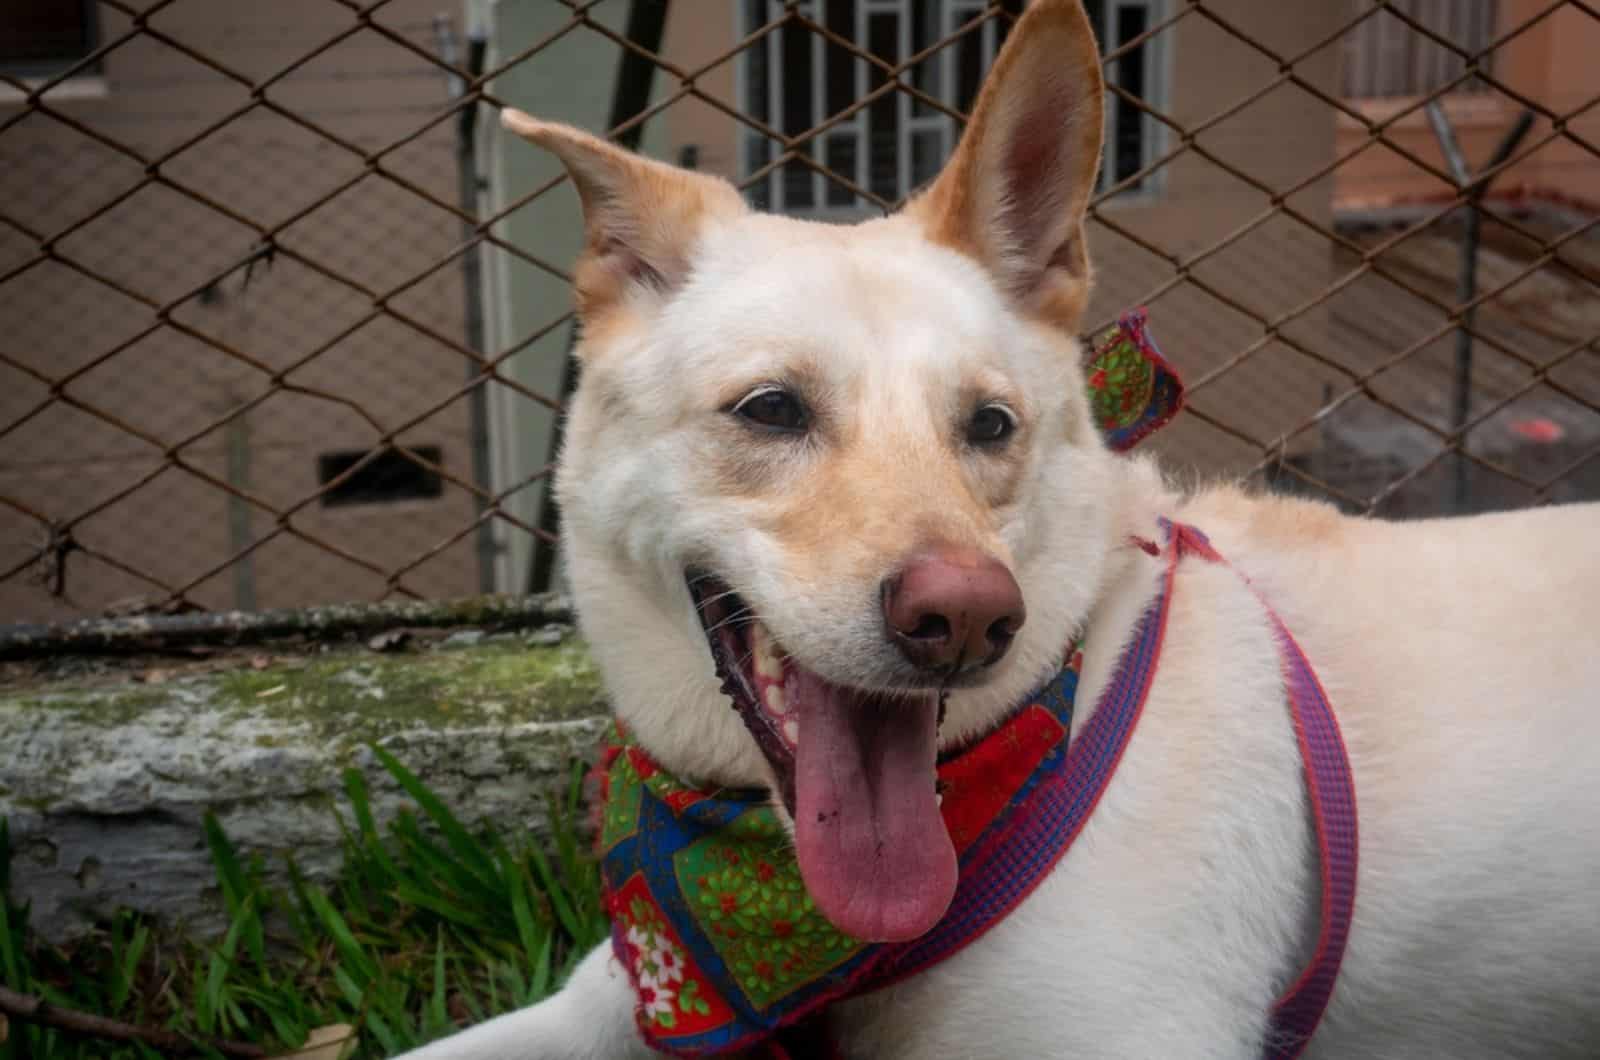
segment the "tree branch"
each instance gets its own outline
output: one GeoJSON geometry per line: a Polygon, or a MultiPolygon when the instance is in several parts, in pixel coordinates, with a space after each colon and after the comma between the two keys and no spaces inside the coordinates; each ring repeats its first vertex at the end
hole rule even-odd
{"type": "Polygon", "coordinates": [[[0,985],[0,1012],[15,1019],[95,1038],[125,1042],[140,1042],[170,1055],[185,1056],[200,1052],[198,1040],[225,1056],[244,1058],[266,1058],[269,1054],[264,1048],[251,1044],[211,1038],[195,1040],[173,1031],[130,1024],[55,1005],[41,998],[16,992],[0,985]]]}

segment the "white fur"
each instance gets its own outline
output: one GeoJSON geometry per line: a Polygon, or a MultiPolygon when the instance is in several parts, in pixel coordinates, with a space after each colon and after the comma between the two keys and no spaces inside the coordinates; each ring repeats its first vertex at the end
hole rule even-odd
{"type": "MultiPolygon", "coordinates": [[[[1112,513],[1103,503],[1116,463],[1089,438],[1079,370],[1071,355],[1018,321],[970,260],[929,246],[914,226],[898,218],[846,230],[749,215],[708,234],[697,252],[695,278],[662,311],[638,343],[592,359],[572,414],[561,474],[565,537],[582,618],[618,710],[644,744],[688,775],[741,783],[765,780],[767,767],[708,671],[683,574],[686,561],[702,562],[733,581],[785,647],[837,680],[873,681],[875,660],[891,652],[881,639],[877,576],[793,587],[791,556],[765,527],[772,513],[762,502],[721,498],[707,470],[711,449],[722,442],[699,429],[728,379],[766,380],[797,359],[820,374],[853,426],[881,439],[875,462],[897,470],[903,441],[926,441],[950,418],[940,409],[965,376],[990,370],[1014,380],[1040,424],[1070,423],[1080,445],[1040,446],[1029,472],[1028,503],[1000,513],[994,534],[1021,583],[1056,586],[1028,601],[1030,617],[997,675],[983,689],[951,699],[947,731],[955,739],[989,727],[1059,661],[1063,635],[1087,613],[1112,513]],[[627,401],[622,407],[592,399],[612,387],[627,401]]],[[[946,506],[936,490],[883,514],[909,526],[946,506]]]]}
{"type": "MultiPolygon", "coordinates": [[[[1600,921],[1593,887],[1600,879],[1599,658],[1592,631],[1600,628],[1599,505],[1403,525],[1339,519],[1350,540],[1336,549],[1253,544],[1250,524],[1298,502],[1254,501],[1226,491],[1183,500],[1152,489],[1148,475],[1131,472],[1121,485],[1145,495],[1119,531],[1153,535],[1157,512],[1193,522],[1266,594],[1311,657],[1339,715],[1355,770],[1363,839],[1356,920],[1332,1007],[1309,1057],[1592,1057],[1600,1048],[1600,921]]],[[[1269,1005],[1303,964],[1315,934],[1317,880],[1299,761],[1278,680],[1278,656],[1255,599],[1231,570],[1185,560],[1160,668],[1140,728],[1114,782],[1072,852],[1039,890],[983,940],[913,980],[838,1008],[846,1055],[868,1057],[1257,1057],[1269,1005]]],[[[555,999],[420,1051],[418,1058],[648,1057],[632,1031],[633,996],[624,974],[603,946],[555,999]]],[[[1081,703],[1091,703],[1155,584],[1157,561],[1124,549],[1094,613],[1081,703]]]]}
{"type": "MultiPolygon", "coordinates": [[[[1315,941],[1319,880],[1301,763],[1283,694],[1278,651],[1253,583],[1303,645],[1340,718],[1355,774],[1361,838],[1356,916],[1332,1005],[1308,1057],[1592,1057],[1600,1054],[1600,690],[1600,504],[1404,524],[1344,517],[1319,504],[1251,496],[1227,486],[1177,494],[1149,462],[1109,454],[1091,427],[1077,348],[973,257],[930,242],[917,212],[846,229],[741,213],[723,200],[694,224],[667,212],[649,239],[687,269],[657,268],[655,284],[599,286],[559,480],[579,615],[619,714],[668,770],[715,784],[767,783],[771,772],[719,689],[683,577],[688,565],[706,566],[734,585],[790,653],[834,682],[892,686],[897,656],[882,634],[877,586],[932,533],[979,545],[1007,564],[1023,589],[1029,615],[1012,650],[981,686],[951,694],[945,740],[987,730],[1057,666],[1069,636],[1088,631],[1078,726],[1086,719],[1158,582],[1161,562],[1129,543],[1167,517],[1199,525],[1235,569],[1187,559],[1179,570],[1168,633],[1142,722],[1105,796],[1070,854],[1019,908],[974,945],[912,980],[836,1007],[833,1022],[848,1057],[1257,1058],[1271,1005],[1301,969],[1315,941]],[[741,437],[725,409],[729,392],[800,377],[824,427],[804,444],[741,437]],[[965,393],[1010,394],[1022,417],[1015,488],[1002,495],[985,484],[992,464],[958,440],[965,393]],[[793,498],[828,483],[816,506],[842,530],[820,544],[795,526],[793,498]],[[725,459],[731,445],[758,462],[759,489],[731,487],[725,459]]],[[[420,1060],[648,1057],[633,1028],[631,988],[606,946],[587,957],[560,995],[411,1054],[420,1060]]],[[[1031,31],[1081,42],[1088,25],[1061,0],[1036,0],[1031,31]]],[[[1004,115],[1048,54],[1016,53],[1017,83],[979,106],[1004,115]]],[[[561,153],[589,153],[579,134],[515,119],[561,153]]],[[[1084,278],[1046,272],[1035,279],[1059,294],[1084,278]]],[[[1100,91],[1092,63],[1079,63],[1084,99],[1100,91]]],[[[1024,157],[980,138],[978,159],[1024,157]]]]}

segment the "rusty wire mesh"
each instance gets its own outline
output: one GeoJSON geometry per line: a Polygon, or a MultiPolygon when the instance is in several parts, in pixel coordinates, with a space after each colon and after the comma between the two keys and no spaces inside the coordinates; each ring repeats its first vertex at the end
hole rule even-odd
{"type": "MultiPolygon", "coordinates": [[[[513,187],[503,160],[526,148],[493,140],[492,108],[510,103],[559,119],[588,87],[522,99],[515,78],[532,69],[547,87],[581,67],[613,88],[610,135],[736,179],[756,203],[812,216],[851,217],[891,208],[948,154],[983,69],[1022,5],[1014,0],[520,0],[534,33],[515,40],[490,17],[487,68],[471,69],[457,10],[440,23],[436,0],[295,0],[283,3],[100,0],[85,6],[77,49],[18,51],[29,3],[0,19],[0,623],[127,609],[253,607],[523,589],[544,570],[529,543],[554,540],[544,496],[549,468],[488,459],[489,449],[543,448],[562,385],[530,386],[526,359],[564,357],[572,317],[560,306],[514,333],[481,325],[502,301],[567,278],[570,245],[510,235],[522,210],[576,205],[558,175],[513,187]]],[[[1167,352],[1190,379],[1191,409],[1153,445],[1197,474],[1249,474],[1362,511],[1419,515],[1600,496],[1600,137],[1600,11],[1584,0],[1111,0],[1087,4],[1102,35],[1109,85],[1107,158],[1090,225],[1099,282],[1088,324],[1145,303],[1167,352]],[[1435,100],[1474,171],[1454,171],[1425,115],[1435,100]],[[1481,165],[1525,109],[1533,122],[1502,163],[1481,165]],[[1465,296],[1459,270],[1475,244],[1476,289],[1465,296]]]]}

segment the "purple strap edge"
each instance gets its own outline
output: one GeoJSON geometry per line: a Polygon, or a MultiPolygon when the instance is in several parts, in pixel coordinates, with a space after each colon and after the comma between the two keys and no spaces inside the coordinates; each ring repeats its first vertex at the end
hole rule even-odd
{"type": "Polygon", "coordinates": [[[1304,1051],[1323,1018],[1333,993],[1353,918],[1359,850],[1358,817],[1353,776],[1338,720],[1311,664],[1279,615],[1256,586],[1213,548],[1206,536],[1195,528],[1162,520],[1163,527],[1176,534],[1175,547],[1232,569],[1258,599],[1270,619],[1279,647],[1286,694],[1302,759],[1318,848],[1321,889],[1318,939],[1315,951],[1304,970],[1273,1006],[1263,1060],[1296,1060],[1304,1051]]]}
{"type": "Polygon", "coordinates": [[[1273,1034],[1265,1055],[1271,1060],[1292,1060],[1302,1054],[1331,1000],[1353,918],[1359,852],[1358,819],[1353,776],[1337,718],[1306,656],[1277,614],[1263,601],[1273,622],[1283,656],[1286,687],[1304,763],[1320,856],[1321,882],[1321,925],[1315,954],[1299,978],[1275,1004],[1272,1015],[1273,1034]]]}

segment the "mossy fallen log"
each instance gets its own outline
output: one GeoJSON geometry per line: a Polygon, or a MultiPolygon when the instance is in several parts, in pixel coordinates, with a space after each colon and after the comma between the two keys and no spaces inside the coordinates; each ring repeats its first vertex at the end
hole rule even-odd
{"type": "Polygon", "coordinates": [[[542,827],[551,794],[566,790],[574,757],[592,758],[604,723],[605,706],[598,676],[581,641],[562,625],[523,632],[415,635],[410,650],[374,651],[363,645],[256,648],[187,661],[158,657],[67,665],[54,659],[43,676],[0,688],[0,814],[11,821],[13,900],[32,901],[35,930],[53,941],[69,940],[119,908],[138,910],[182,929],[209,934],[221,926],[214,876],[200,821],[212,811],[244,855],[262,853],[271,872],[281,872],[286,853],[313,879],[333,873],[340,861],[342,771],[353,766],[365,774],[379,818],[391,817],[408,801],[369,750],[374,743],[393,753],[465,820],[542,827]]]}

